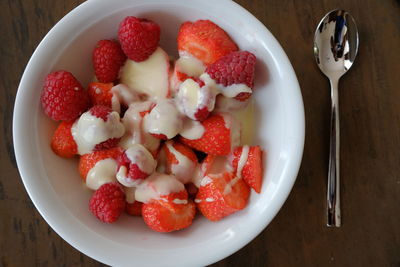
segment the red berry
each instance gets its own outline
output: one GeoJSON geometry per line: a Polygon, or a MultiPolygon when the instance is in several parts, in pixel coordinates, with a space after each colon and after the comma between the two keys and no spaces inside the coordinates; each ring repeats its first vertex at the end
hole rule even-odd
{"type": "Polygon", "coordinates": [[[90,115],[92,115],[102,119],[105,121],[107,121],[109,115],[112,111],[113,110],[109,107],[101,105],[97,105],[90,108],[89,112],[92,114],[90,115]]]}
{"type": "Polygon", "coordinates": [[[127,16],[121,23],[119,27],[118,36],[121,43],[122,49],[129,59],[139,62],[145,60],[157,49],[160,37],[160,27],[154,22],[150,20],[138,18],[131,16],[127,16]]]}
{"type": "Polygon", "coordinates": [[[124,63],[126,59],[126,57],[122,50],[120,45],[117,41],[113,40],[100,40],[93,51],[92,58],[95,74],[98,80],[103,83],[109,83],[115,81],[118,77],[120,69],[124,63]]]}
{"type": "Polygon", "coordinates": [[[196,210],[194,203],[190,199],[187,204],[182,205],[181,209],[174,211],[165,207],[158,202],[151,202],[143,205],[142,210],[142,215],[145,222],[152,230],[159,232],[169,232],[179,230],[190,226],[195,216],[196,210]]]}
{"type": "Polygon", "coordinates": [[[209,20],[199,20],[193,23],[191,22],[186,22],[182,24],[178,34],[177,43],[178,41],[178,49],[180,52],[185,51],[207,64],[211,64],[233,51],[237,51],[238,49],[237,45],[233,42],[227,33],[216,24],[209,20]]]}
{"type": "Polygon", "coordinates": [[[54,133],[51,143],[51,147],[54,152],[55,153],[61,157],[70,158],[77,154],[77,145],[72,135],[71,130],[73,123],[74,122],[61,122],[54,133]]]}
{"type": "Polygon", "coordinates": [[[230,133],[231,129],[226,128],[225,121],[224,117],[218,114],[209,117],[201,123],[204,128],[204,132],[202,136],[198,139],[190,140],[192,139],[187,139],[181,136],[180,137],[181,142],[185,144],[190,147],[208,154],[215,155],[228,155],[230,151],[231,147],[231,140],[230,133]]]}
{"type": "Polygon", "coordinates": [[[100,105],[110,107],[112,106],[112,99],[113,95],[111,91],[112,87],[113,87],[113,83],[103,83],[93,82],[89,84],[88,89],[88,93],[90,98],[93,105],[100,105]]]}
{"type": "Polygon", "coordinates": [[[46,77],[41,95],[41,103],[44,110],[45,114],[54,120],[71,121],[75,119],[89,107],[90,103],[89,97],[87,91],[85,91],[77,79],[69,72],[61,70],[51,73],[46,77]]]}
{"type": "MultiPolygon", "coordinates": [[[[211,78],[215,80],[216,83],[226,87],[227,86],[235,84],[246,84],[249,88],[253,88],[254,84],[254,73],[255,69],[256,57],[252,53],[245,51],[236,51],[238,52],[233,52],[223,57],[214,63],[207,67],[205,72],[208,73],[211,78]]],[[[238,94],[235,98],[242,101],[246,100],[251,94],[247,92],[243,92],[238,94]]]]}
{"type": "MultiPolygon", "coordinates": [[[[262,184],[262,175],[263,171],[262,166],[262,151],[259,146],[253,146],[249,147],[247,159],[240,174],[236,175],[241,175],[244,181],[258,193],[260,193],[262,184]]],[[[238,163],[243,151],[243,147],[237,147],[233,153],[233,158],[232,165],[235,171],[237,171],[238,163]]]]}
{"type": "Polygon", "coordinates": [[[107,150],[97,151],[90,153],[85,154],[80,157],[79,164],[79,171],[80,175],[84,181],[86,181],[86,177],[88,172],[93,168],[98,161],[109,158],[113,159],[117,159],[119,155],[123,153],[123,151],[121,148],[117,147],[112,149],[107,150]]]}
{"type": "Polygon", "coordinates": [[[111,223],[116,221],[124,210],[126,205],[125,200],[125,194],[121,187],[118,183],[115,182],[102,185],[92,196],[89,203],[89,208],[92,213],[102,222],[111,223]]]}
{"type": "Polygon", "coordinates": [[[196,197],[197,205],[203,215],[208,219],[212,221],[217,221],[237,211],[244,209],[247,205],[250,193],[250,188],[242,179],[238,179],[231,173],[225,172],[221,174],[210,174],[205,179],[209,179],[212,181],[200,187],[196,197]]]}

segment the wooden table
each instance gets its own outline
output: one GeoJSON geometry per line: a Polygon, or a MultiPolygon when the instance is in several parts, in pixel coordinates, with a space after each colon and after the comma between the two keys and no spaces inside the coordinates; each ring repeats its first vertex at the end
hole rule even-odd
{"type": "MultiPolygon", "coordinates": [[[[271,0],[241,0],[237,2],[247,9],[266,25],[282,45],[296,70],[303,94],[306,116],[306,141],[302,164],[297,181],[286,203],[271,224],[254,240],[238,252],[212,266],[400,266],[400,60],[400,2],[393,0],[329,0],[319,1],[271,0]],[[318,70],[312,54],[312,44],[314,29],[322,16],[330,10],[339,7],[351,12],[358,24],[361,47],[353,68],[340,82],[341,122],[341,142],[342,208],[343,226],[339,229],[325,228],[325,202],[329,132],[330,98],[328,81],[318,70]]],[[[0,266],[97,266],[101,264],[77,251],[59,237],[45,222],[34,207],[21,182],[15,162],[12,141],[12,116],[14,100],[20,78],[27,62],[39,42],[52,26],[68,12],[83,1],[79,0],[54,1],[48,0],[2,0],[0,4],[1,45],[0,56],[0,95],[1,127],[0,150],[0,266]]]]}

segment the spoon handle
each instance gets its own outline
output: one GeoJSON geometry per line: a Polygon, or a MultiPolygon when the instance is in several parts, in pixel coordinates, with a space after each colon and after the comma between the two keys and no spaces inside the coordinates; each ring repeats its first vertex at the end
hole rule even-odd
{"type": "Polygon", "coordinates": [[[339,112],[338,84],[338,79],[332,80],[331,78],[330,82],[331,86],[331,97],[332,103],[331,122],[330,145],[329,169],[328,173],[327,194],[327,227],[341,227],[340,196],[340,177],[339,173],[340,169],[340,135],[339,112]]]}

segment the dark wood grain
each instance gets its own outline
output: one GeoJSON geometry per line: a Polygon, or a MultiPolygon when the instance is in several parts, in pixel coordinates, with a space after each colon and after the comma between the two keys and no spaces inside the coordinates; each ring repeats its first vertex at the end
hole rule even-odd
{"type": "MultiPolygon", "coordinates": [[[[400,3],[394,0],[329,0],[317,1],[271,0],[237,1],[266,25],[282,45],[296,70],[302,90],[306,114],[306,141],[303,160],[297,181],[286,203],[271,224],[254,240],[238,252],[211,266],[400,266],[400,104],[400,3]],[[316,67],[311,50],[314,28],[324,14],[330,10],[339,7],[350,11],[357,21],[360,34],[360,51],[353,68],[340,82],[341,128],[341,174],[342,178],[343,226],[339,229],[325,228],[325,195],[329,133],[330,100],[328,82],[316,67]]],[[[22,184],[14,159],[11,128],[13,104],[19,80],[30,56],[47,31],[64,15],[79,4],[81,0],[52,1],[48,0],[1,0],[0,5],[0,23],[1,27],[0,44],[0,127],[1,131],[0,146],[0,266],[103,266],[77,251],[59,237],[40,216],[31,202],[22,184]]]]}

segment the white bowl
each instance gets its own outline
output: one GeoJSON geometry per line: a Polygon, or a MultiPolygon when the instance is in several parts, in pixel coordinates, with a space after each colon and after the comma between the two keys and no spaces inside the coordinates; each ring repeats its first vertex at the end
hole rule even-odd
{"type": "Polygon", "coordinates": [[[261,232],[270,222],[284,203],[295,181],[301,160],[304,141],[304,114],[301,93],[294,71],[285,53],[270,32],[254,17],[240,6],[229,0],[212,1],[194,0],[190,1],[174,0],[89,0],[76,8],[64,17],[44,38],[30,59],[20,83],[15,104],[13,125],[15,153],[20,173],[28,194],[43,217],[56,232],[70,244],[90,257],[107,264],[117,266],[133,265],[138,266],[197,266],[210,264],[226,257],[243,247],[261,232]],[[99,222],[88,210],[88,202],[91,192],[83,187],[77,169],[77,161],[59,158],[51,151],[49,143],[56,124],[45,116],[41,109],[39,98],[44,77],[52,71],[60,69],[70,70],[84,85],[92,78],[91,53],[95,43],[100,39],[115,38],[119,22],[128,14],[148,18],[158,22],[162,29],[161,46],[171,54],[176,54],[176,36],[180,24],[186,20],[210,19],[226,30],[242,50],[249,50],[257,56],[255,93],[257,130],[255,144],[260,144],[265,150],[265,176],[261,194],[252,193],[250,202],[247,208],[216,223],[211,222],[199,216],[189,228],[175,233],[161,234],[149,230],[140,218],[124,216],[115,224],[110,225],[99,222]]]}

